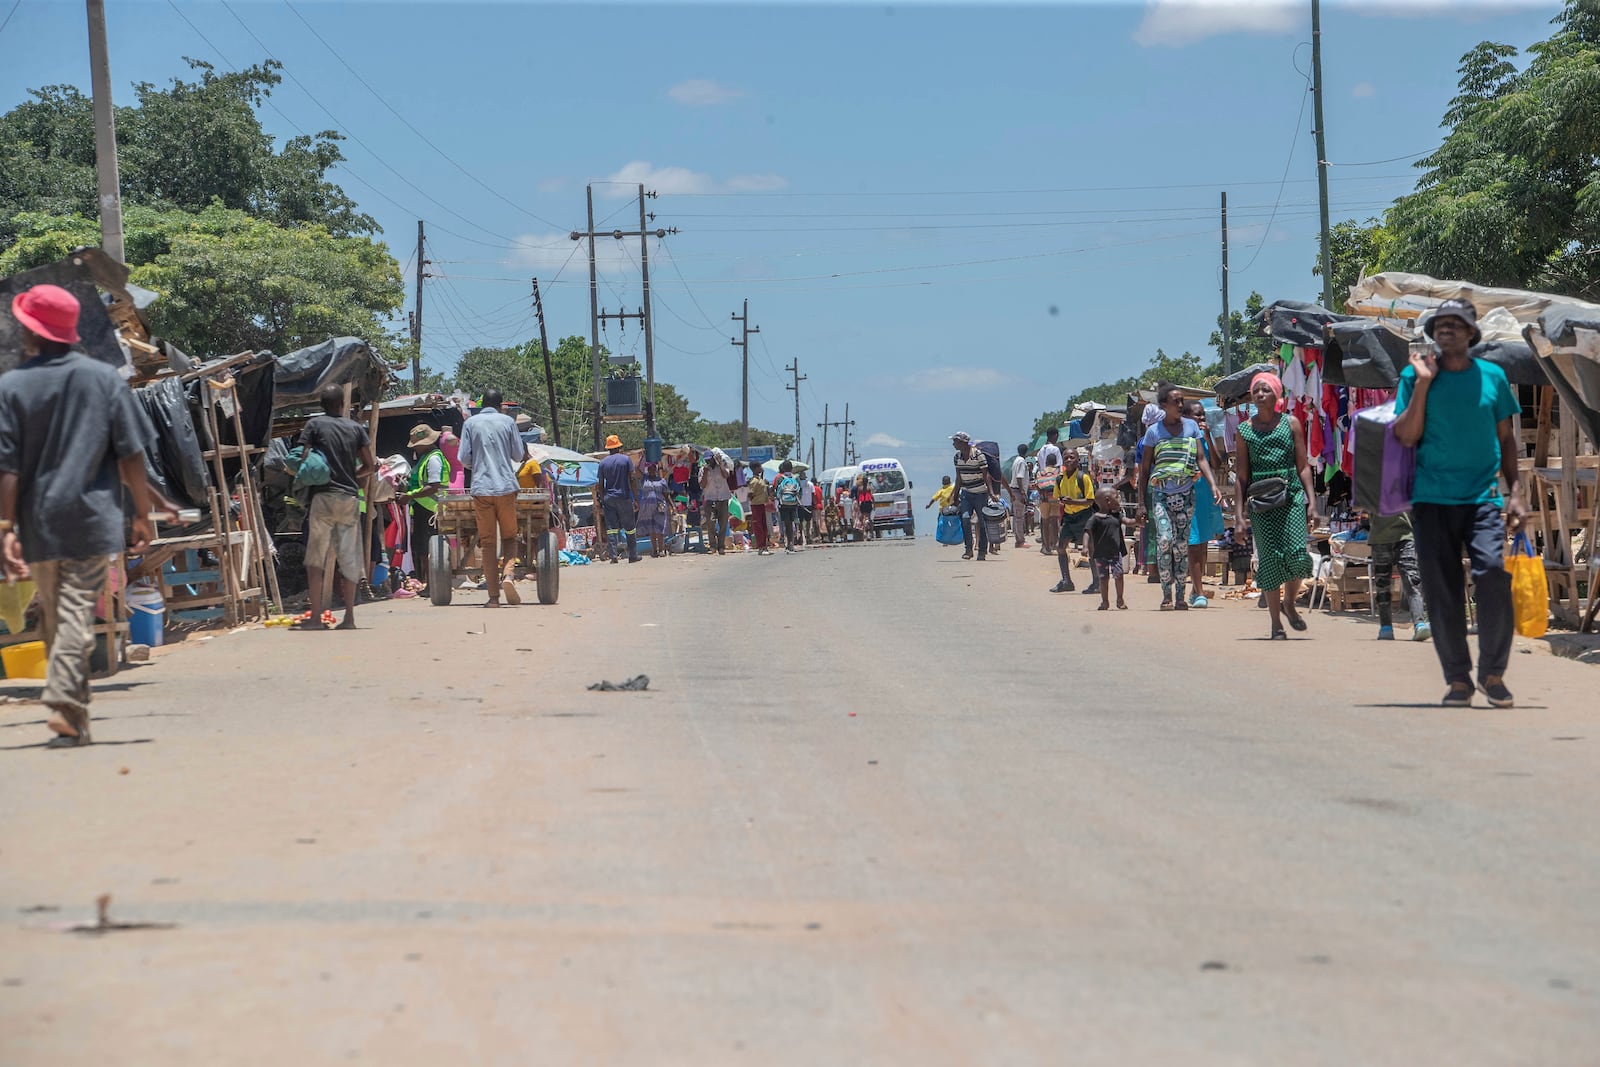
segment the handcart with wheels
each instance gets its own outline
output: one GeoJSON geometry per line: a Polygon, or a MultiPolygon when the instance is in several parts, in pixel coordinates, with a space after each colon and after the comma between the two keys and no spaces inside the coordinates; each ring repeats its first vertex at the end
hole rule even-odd
{"type": "MultiPolygon", "coordinates": [[[[440,501],[436,514],[436,527],[428,541],[428,595],[435,605],[444,606],[451,603],[457,577],[485,578],[478,541],[476,517],[472,497],[464,493],[447,493],[440,501]]],[[[555,604],[558,598],[560,553],[559,522],[549,489],[519,489],[516,502],[518,556],[535,562],[537,599],[540,604],[555,604]]]]}

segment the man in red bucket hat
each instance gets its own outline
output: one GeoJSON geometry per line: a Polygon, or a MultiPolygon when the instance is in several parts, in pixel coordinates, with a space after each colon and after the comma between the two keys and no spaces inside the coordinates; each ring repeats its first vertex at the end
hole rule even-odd
{"type": "Polygon", "coordinates": [[[10,311],[22,328],[22,363],[0,377],[0,567],[7,578],[37,581],[48,664],[43,701],[49,709],[47,724],[56,735],[49,747],[71,747],[89,743],[90,661],[96,603],[104,587],[109,558],[125,549],[123,487],[131,495],[133,553],[143,553],[151,536],[150,507],[143,452],[154,431],[116,370],[77,351],[79,303],[69,291],[53,285],[38,285],[15,296],[10,311]]]}

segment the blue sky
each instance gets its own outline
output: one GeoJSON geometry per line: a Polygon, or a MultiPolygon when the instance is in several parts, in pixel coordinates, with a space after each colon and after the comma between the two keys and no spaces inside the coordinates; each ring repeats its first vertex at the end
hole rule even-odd
{"type": "MultiPolygon", "coordinates": [[[[1315,299],[1316,176],[1309,97],[1309,4],[804,4],[707,4],[232,3],[141,0],[108,4],[115,95],[128,102],[132,83],[185,76],[184,55],[232,68],[276,56],[290,73],[261,118],[275,136],[336,127],[353,136],[341,184],[379,221],[398,261],[409,260],[418,217],[427,219],[436,279],[427,283],[428,363],[446,369],[464,346],[522,341],[533,334],[526,279],[541,277],[552,337],[588,333],[586,262],[565,235],[583,223],[585,181],[597,181],[595,209],[604,226],[636,226],[631,182],[659,190],[656,224],[682,230],[651,247],[658,379],[675,382],[708,418],[738,418],[739,375],[729,316],[745,297],[762,334],[752,344],[752,423],[792,430],[795,415],[782,366],[800,360],[803,435],[848,403],[864,455],[898,454],[931,489],[955,429],[1012,443],[1080,386],[1132,373],[1157,349],[1201,351],[1219,310],[1218,192],[1229,192],[1235,305],[1253,288],[1272,298],[1315,299]],[[316,31],[411,127],[400,120],[311,31],[316,31]]],[[[1434,148],[1461,54],[1483,39],[1523,46],[1548,35],[1558,3],[1328,3],[1322,17],[1333,219],[1374,215],[1415,181],[1408,157],[1434,148]]],[[[88,89],[84,8],[74,0],[22,0],[0,38],[0,106],[13,106],[30,87],[65,81],[88,89]]],[[[602,240],[600,304],[613,310],[638,306],[637,249],[602,240]]],[[[636,329],[602,338],[616,351],[643,351],[636,329]]]]}

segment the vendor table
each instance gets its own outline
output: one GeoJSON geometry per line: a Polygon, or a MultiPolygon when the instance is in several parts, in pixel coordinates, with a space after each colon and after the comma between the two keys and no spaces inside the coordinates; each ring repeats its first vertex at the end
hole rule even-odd
{"type": "MultiPolygon", "coordinates": [[[[450,493],[441,498],[435,519],[437,529],[428,541],[429,595],[434,605],[445,606],[452,601],[455,576],[484,577],[479,550],[476,519],[472,497],[464,493],[450,493]]],[[[549,491],[542,489],[521,489],[517,494],[518,549],[522,559],[535,559],[537,597],[540,604],[556,604],[559,591],[559,552],[558,523],[549,491]]]]}

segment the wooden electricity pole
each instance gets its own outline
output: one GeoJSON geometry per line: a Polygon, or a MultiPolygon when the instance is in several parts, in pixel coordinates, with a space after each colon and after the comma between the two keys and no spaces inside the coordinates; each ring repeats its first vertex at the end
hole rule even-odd
{"type": "Polygon", "coordinates": [[[742,324],[742,341],[739,337],[731,339],[731,344],[741,348],[742,358],[741,444],[741,458],[748,461],[749,436],[748,400],[749,396],[749,336],[753,333],[760,333],[760,328],[749,326],[748,299],[743,300],[743,314],[733,313],[731,319],[742,324]]]}
{"type": "Polygon", "coordinates": [[[421,376],[420,368],[423,321],[423,281],[426,276],[425,267],[428,263],[425,257],[425,225],[423,220],[418,220],[417,229],[415,296],[416,306],[411,318],[411,330],[413,345],[412,374],[414,390],[420,392],[421,376]]]}
{"type": "Polygon", "coordinates": [[[1318,173],[1320,228],[1320,254],[1323,285],[1323,306],[1331,311],[1341,310],[1334,305],[1331,259],[1327,155],[1325,139],[1323,101],[1323,80],[1321,58],[1321,38],[1320,0],[1311,0],[1312,24],[1312,51],[1315,139],[1318,173]]]}
{"type": "Polygon", "coordinates": [[[1221,194],[1221,241],[1222,353],[1223,375],[1231,374],[1234,369],[1233,365],[1231,339],[1231,319],[1229,299],[1229,254],[1228,231],[1227,195],[1224,190],[1221,194]]]}
{"type": "Polygon", "coordinates": [[[800,382],[807,380],[807,376],[798,374],[798,362],[797,357],[791,365],[784,368],[793,375],[793,383],[785,386],[786,390],[793,391],[795,400],[795,434],[794,443],[791,450],[792,458],[799,459],[801,454],[800,446],[801,436],[800,403],[800,395],[799,388],[800,382]]]}

